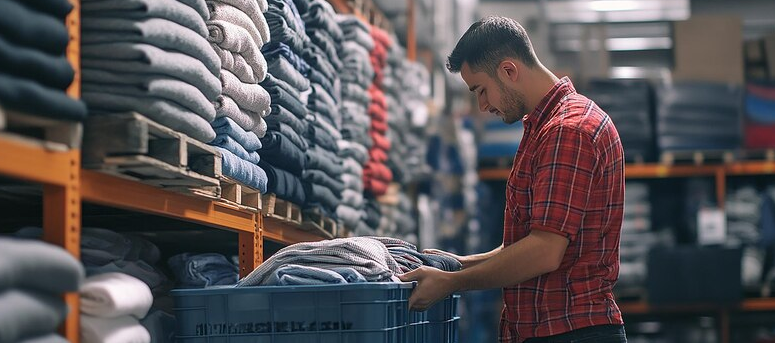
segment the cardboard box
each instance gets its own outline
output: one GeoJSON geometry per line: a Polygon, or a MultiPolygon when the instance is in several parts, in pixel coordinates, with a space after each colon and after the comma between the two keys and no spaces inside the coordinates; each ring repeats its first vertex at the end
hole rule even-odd
{"type": "Polygon", "coordinates": [[[744,83],[743,39],[741,18],[736,16],[695,16],[686,21],[676,22],[674,26],[674,46],[675,60],[674,79],[682,81],[700,81],[739,84],[744,83]]]}

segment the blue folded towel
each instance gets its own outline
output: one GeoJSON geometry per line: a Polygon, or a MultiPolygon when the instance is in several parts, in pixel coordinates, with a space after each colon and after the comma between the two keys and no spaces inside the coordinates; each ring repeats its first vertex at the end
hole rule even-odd
{"type": "Polygon", "coordinates": [[[235,140],[228,135],[217,135],[216,138],[209,144],[228,150],[233,153],[239,158],[249,162],[257,165],[260,160],[259,154],[255,151],[248,151],[241,145],[235,140]]]}
{"type": "Polygon", "coordinates": [[[69,41],[69,36],[63,19],[57,19],[52,16],[32,10],[14,1],[2,1],[2,15],[0,15],[0,35],[16,45],[33,48],[56,55],[60,55],[64,53],[69,41]]]}
{"type": "Polygon", "coordinates": [[[74,73],[73,69],[63,54],[57,55],[56,56],[44,53],[38,50],[27,48],[10,43],[0,36],[0,72],[21,78],[33,80],[41,83],[42,85],[62,90],[66,89],[72,82],[74,77],[74,73]]]}
{"type": "Polygon", "coordinates": [[[151,45],[138,43],[106,43],[85,45],[81,46],[82,64],[84,68],[100,69],[111,71],[141,74],[161,74],[182,80],[196,87],[212,102],[222,91],[221,84],[217,77],[213,75],[201,61],[185,54],[162,50],[151,45]]]}
{"type": "Polygon", "coordinates": [[[214,43],[220,47],[229,51],[240,54],[248,63],[251,67],[256,80],[259,82],[265,78],[267,70],[267,63],[263,55],[260,50],[260,45],[257,45],[249,36],[245,29],[235,24],[220,20],[210,20],[207,25],[209,32],[208,41],[214,43]]]}
{"type": "Polygon", "coordinates": [[[245,130],[230,118],[226,117],[220,117],[211,123],[217,135],[227,135],[234,139],[248,151],[255,151],[262,148],[262,143],[258,136],[254,132],[245,130]]]}
{"type": "Polygon", "coordinates": [[[166,50],[174,50],[183,53],[203,62],[210,72],[217,76],[221,68],[220,60],[210,46],[205,38],[188,28],[172,21],[158,18],[132,19],[93,17],[83,17],[81,24],[81,43],[85,45],[100,43],[127,42],[144,43],[166,50]]]}
{"type": "Polygon", "coordinates": [[[196,32],[203,37],[206,37],[207,33],[204,20],[200,14],[193,8],[175,0],[83,0],[81,3],[81,17],[123,18],[128,19],[136,19],[149,18],[153,17],[167,19],[187,27],[196,32]]]}
{"type": "Polygon", "coordinates": [[[223,162],[222,166],[224,175],[228,176],[246,185],[256,189],[263,193],[267,193],[267,176],[263,169],[257,165],[241,159],[229,151],[219,147],[215,147],[223,154],[223,162]]]}

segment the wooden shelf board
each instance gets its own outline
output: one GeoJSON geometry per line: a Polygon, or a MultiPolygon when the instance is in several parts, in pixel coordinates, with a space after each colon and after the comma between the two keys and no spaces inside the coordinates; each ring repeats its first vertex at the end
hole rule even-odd
{"type": "Polygon", "coordinates": [[[71,163],[77,163],[80,150],[70,150],[64,151],[57,149],[49,149],[45,143],[12,134],[0,133],[0,175],[16,178],[27,181],[51,185],[64,186],[68,185],[71,163]]]}
{"type": "Polygon", "coordinates": [[[300,242],[320,241],[327,238],[311,232],[305,231],[300,228],[300,226],[289,222],[270,217],[263,217],[263,238],[268,239],[283,244],[292,244],[300,242]]]}

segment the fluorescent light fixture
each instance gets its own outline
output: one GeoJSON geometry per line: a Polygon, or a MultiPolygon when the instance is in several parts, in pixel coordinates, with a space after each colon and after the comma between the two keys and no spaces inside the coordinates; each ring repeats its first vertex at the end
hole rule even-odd
{"type": "Polygon", "coordinates": [[[628,11],[640,9],[638,2],[633,0],[598,0],[589,2],[589,8],[595,11],[601,12],[620,11],[628,11]]]}

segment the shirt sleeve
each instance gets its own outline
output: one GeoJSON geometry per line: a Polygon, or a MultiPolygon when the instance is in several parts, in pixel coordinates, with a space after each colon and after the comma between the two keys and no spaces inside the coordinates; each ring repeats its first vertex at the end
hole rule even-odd
{"type": "Polygon", "coordinates": [[[544,137],[533,158],[534,172],[531,188],[532,197],[530,221],[528,223],[530,230],[539,230],[552,232],[563,236],[573,241],[582,225],[587,205],[591,195],[597,160],[595,148],[590,137],[577,128],[560,126],[555,128],[544,137]]]}

